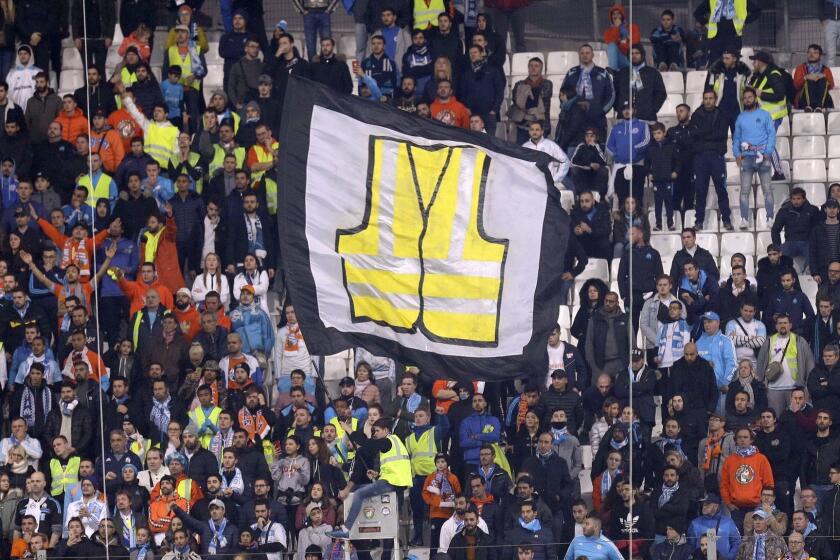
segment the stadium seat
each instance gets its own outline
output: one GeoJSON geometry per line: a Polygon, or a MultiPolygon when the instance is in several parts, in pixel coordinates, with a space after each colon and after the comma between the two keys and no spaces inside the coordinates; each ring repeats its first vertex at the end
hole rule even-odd
{"type": "Polygon", "coordinates": [[[791,179],[791,166],[790,161],[786,160],[782,160],[781,162],[784,178],[779,180],[774,180],[773,183],[788,183],[791,179]]]}
{"type": "MultiPolygon", "coordinates": [[[[719,223],[718,214],[716,210],[707,209],[705,213],[704,223],[700,229],[705,232],[717,232],[719,223]]],[[[685,211],[685,224],[693,226],[695,219],[695,212],[693,209],[685,211]]]]}
{"type": "Polygon", "coordinates": [[[565,79],[566,74],[551,74],[547,75],[547,79],[551,81],[553,85],[553,98],[559,98],[559,91],[565,79]]]}
{"type": "Polygon", "coordinates": [[[548,53],[546,64],[546,73],[560,73],[564,74],[568,72],[569,69],[579,64],[578,52],[572,51],[553,51],[548,53]]]}
{"type": "Polygon", "coordinates": [[[824,183],[800,183],[795,185],[805,190],[807,199],[810,203],[816,206],[821,206],[826,200],[826,187],[824,183]]]}
{"type": "Polygon", "coordinates": [[[62,70],[84,70],[84,62],[79,51],[74,47],[69,47],[62,50],[62,70]]]}
{"type": "Polygon", "coordinates": [[[220,56],[219,51],[219,46],[218,42],[209,42],[209,49],[207,53],[205,53],[205,60],[208,65],[219,65],[224,63],[224,59],[220,56]]]}
{"type": "Polygon", "coordinates": [[[354,34],[344,34],[339,36],[337,46],[338,52],[348,59],[355,58],[356,42],[354,34]]]}
{"type": "Polygon", "coordinates": [[[839,89],[840,87],[840,67],[833,66],[835,67],[831,67],[831,70],[834,81],[834,89],[839,89]]]}
{"type": "Polygon", "coordinates": [[[662,72],[661,74],[668,94],[683,94],[685,90],[684,78],[682,72],[662,72]]]}
{"type": "Polygon", "coordinates": [[[683,96],[680,94],[668,94],[667,98],[657,114],[658,117],[662,116],[669,117],[676,117],[676,107],[683,103],[683,96]]]}
{"type": "Polygon", "coordinates": [[[561,305],[559,310],[558,323],[562,329],[568,330],[571,326],[571,311],[569,306],[565,305],[561,305]]]}
{"type": "Polygon", "coordinates": [[[814,302],[816,299],[817,292],[819,287],[815,280],[809,275],[804,274],[800,274],[799,277],[800,285],[803,293],[808,297],[809,301],[814,302]]]}
{"type": "Polygon", "coordinates": [[[840,112],[832,112],[828,114],[828,120],[827,133],[830,135],[840,135],[840,112]]]}
{"type": "MultiPolygon", "coordinates": [[[[824,160],[820,159],[803,159],[793,161],[793,180],[800,182],[826,182],[826,170],[824,160]]],[[[831,160],[831,163],[838,163],[838,171],[840,171],[840,160],[831,160]]]]}
{"type": "Polygon", "coordinates": [[[829,94],[833,102],[834,107],[840,107],[840,90],[836,89],[834,89],[829,92],[829,94]]]}
{"type": "Polygon", "coordinates": [[[780,137],[776,139],[776,147],[779,157],[783,160],[787,160],[791,159],[791,152],[790,145],[789,141],[787,137],[780,137]]]}
{"type": "Polygon", "coordinates": [[[83,72],[62,72],[60,78],[60,82],[58,90],[64,92],[73,92],[84,85],[83,72]]]}
{"type": "Polygon", "coordinates": [[[753,234],[748,232],[732,232],[730,233],[723,233],[720,240],[721,246],[721,258],[728,257],[736,253],[742,253],[752,255],[755,251],[755,240],[753,234]]]}
{"type": "Polygon", "coordinates": [[[607,278],[610,271],[607,259],[589,259],[588,263],[584,270],[576,278],[576,280],[585,280],[595,278],[603,279],[607,278]]]}
{"type": "MultiPolygon", "coordinates": [[[[727,279],[731,274],[732,270],[731,259],[731,255],[724,257],[722,256],[720,264],[720,269],[721,279],[727,279]]],[[[744,253],[745,265],[747,276],[753,276],[755,272],[754,262],[755,258],[752,253],[744,253]]]]}
{"type": "Polygon", "coordinates": [[[610,279],[615,281],[618,277],[618,273],[620,265],[620,259],[611,259],[610,264],[610,279]]]}
{"type": "Polygon", "coordinates": [[[503,71],[506,76],[510,75],[511,71],[511,68],[510,57],[506,55],[503,64],[503,71]]]}
{"type": "Polygon", "coordinates": [[[740,185],[740,169],[736,162],[732,161],[726,162],[727,185],[740,185]]]}
{"type": "Polygon", "coordinates": [[[686,93],[698,93],[702,94],[704,90],[707,73],[706,71],[689,71],[686,76],[686,82],[685,89],[686,93]]]}
{"type": "Polygon", "coordinates": [[[753,61],[749,57],[754,55],[755,53],[754,49],[750,47],[741,47],[741,59],[752,71],[753,65],[753,61]]]}
{"type": "Polygon", "coordinates": [[[824,181],[827,180],[833,182],[840,181],[840,159],[832,159],[829,161],[827,178],[822,180],[824,181]]]}
{"type": "MultiPolygon", "coordinates": [[[[682,218],[680,212],[675,211],[673,216],[675,228],[675,231],[680,231],[682,228],[682,218]]],[[[667,229],[660,232],[651,232],[653,236],[659,236],[673,234],[673,232],[669,232],[667,229]]],[[[650,224],[655,224],[655,211],[651,210],[648,215],[650,224]]],[[[665,224],[664,220],[662,224],[665,224]]]]}
{"type": "Polygon", "coordinates": [[[756,238],[756,264],[762,258],[766,256],[767,252],[767,248],[772,242],[771,234],[768,229],[767,231],[762,231],[757,233],[756,238]]]}
{"type": "MultiPolygon", "coordinates": [[[[840,135],[829,136],[828,144],[827,157],[830,158],[840,158],[840,135]]],[[[836,113],[831,113],[832,116],[836,113]]],[[[831,123],[831,120],[828,121],[831,123]]]]}
{"type": "Polygon", "coordinates": [[[124,39],[124,35],[122,32],[120,24],[116,22],[114,29],[114,34],[112,44],[118,46],[122,43],[124,39]]]}
{"type": "Polygon", "coordinates": [[[792,132],[794,136],[825,135],[826,133],[825,116],[821,113],[795,113],[793,117],[792,132]]]}
{"type": "Polygon", "coordinates": [[[532,58],[538,58],[543,61],[543,67],[545,73],[545,58],[542,52],[523,52],[519,53],[514,53],[512,58],[511,71],[512,75],[528,75],[528,61],[532,58]]]}
{"type": "Polygon", "coordinates": [[[690,107],[692,112],[698,108],[699,108],[702,103],[702,93],[686,93],[686,104],[690,107]]]}
{"type": "MultiPolygon", "coordinates": [[[[719,250],[718,235],[713,233],[698,233],[696,237],[696,244],[709,251],[713,257],[718,258],[719,256],[719,250]]],[[[715,217],[718,214],[714,213],[715,217]]]]}
{"type": "Polygon", "coordinates": [[[824,136],[793,136],[792,155],[794,160],[803,159],[826,158],[826,144],[824,136]]]}
{"type": "Polygon", "coordinates": [[[776,132],[777,137],[783,136],[786,137],[790,136],[790,122],[788,118],[783,118],[782,122],[776,132]]]}
{"type": "Polygon", "coordinates": [[[652,235],[650,241],[650,245],[658,251],[662,256],[667,255],[673,255],[681,249],[682,247],[680,235],[675,233],[667,233],[669,234],[652,235]]]}
{"type": "Polygon", "coordinates": [[[606,50],[595,50],[593,60],[596,66],[598,66],[605,69],[608,65],[608,58],[606,50]]]}

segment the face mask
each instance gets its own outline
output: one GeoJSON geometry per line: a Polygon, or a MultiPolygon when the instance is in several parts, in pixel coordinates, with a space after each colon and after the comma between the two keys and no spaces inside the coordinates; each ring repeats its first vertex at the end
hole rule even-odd
{"type": "Polygon", "coordinates": [[[558,429],[559,430],[565,428],[567,424],[566,422],[558,422],[552,421],[550,426],[554,429],[558,429]]]}

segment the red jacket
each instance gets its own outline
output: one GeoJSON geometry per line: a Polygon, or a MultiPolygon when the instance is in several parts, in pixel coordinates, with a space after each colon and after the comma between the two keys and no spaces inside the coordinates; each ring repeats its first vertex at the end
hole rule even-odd
{"type": "Polygon", "coordinates": [[[608,44],[613,43],[618,43],[619,49],[625,56],[629,55],[630,47],[634,44],[641,43],[641,38],[639,26],[635,24],[629,25],[630,34],[629,41],[626,37],[622,42],[620,28],[612,25],[612,15],[617,11],[623,16],[625,23],[627,19],[623,6],[619,4],[615,4],[608,10],[608,27],[604,33],[604,42],[608,44]]]}
{"type": "Polygon", "coordinates": [[[77,107],[72,115],[68,116],[64,111],[60,112],[55,121],[61,124],[62,128],[62,138],[70,143],[74,143],[77,137],[82,134],[86,134],[88,130],[88,121],[81,110],[77,107]]]}
{"type": "MultiPolygon", "coordinates": [[[[793,102],[794,105],[798,105],[801,97],[804,91],[805,79],[807,72],[807,65],[804,62],[795,68],[793,79],[794,85],[796,92],[793,102]]],[[[827,81],[827,86],[825,90],[825,96],[828,97],[830,90],[834,89],[834,79],[830,67],[824,65],[821,72],[827,81]]]]}
{"type": "MultiPolygon", "coordinates": [[[[154,261],[155,263],[159,281],[168,288],[173,295],[179,289],[186,286],[181,272],[176,243],[177,226],[173,217],[167,217],[165,225],[165,230],[159,243],[154,261]]],[[[145,262],[145,253],[146,239],[144,234],[140,244],[140,263],[145,262]]]]}

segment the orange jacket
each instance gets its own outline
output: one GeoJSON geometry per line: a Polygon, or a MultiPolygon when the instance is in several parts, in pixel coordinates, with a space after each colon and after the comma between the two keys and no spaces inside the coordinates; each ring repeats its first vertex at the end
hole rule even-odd
{"type": "Polygon", "coordinates": [[[755,508],[760,502],[762,488],[774,488],[774,480],[772,470],[768,460],[765,455],[757,451],[754,455],[743,457],[735,453],[726,458],[720,472],[720,485],[721,497],[724,504],[733,504],[740,508],[755,508]]]}
{"type": "Polygon", "coordinates": [[[449,125],[464,128],[469,128],[470,110],[456,99],[454,94],[447,103],[443,103],[436,99],[430,106],[432,118],[449,125]]]}
{"type": "Polygon", "coordinates": [[[78,136],[88,131],[88,121],[81,110],[78,106],[69,117],[63,110],[54,120],[62,125],[62,138],[72,144],[78,136]]]}
{"type": "MultiPolygon", "coordinates": [[[[165,229],[160,240],[154,260],[158,274],[158,280],[169,289],[172,295],[179,289],[186,286],[181,272],[176,243],[177,226],[173,217],[167,217],[165,224],[165,229]]],[[[145,262],[145,252],[146,242],[144,233],[140,245],[140,263],[145,262]]]]}
{"type": "Polygon", "coordinates": [[[168,309],[173,309],[174,305],[174,300],[172,294],[169,289],[158,280],[156,280],[150,285],[146,284],[141,280],[134,281],[123,279],[119,281],[119,286],[130,300],[130,316],[144,307],[144,300],[146,292],[153,287],[158,292],[161,298],[161,303],[168,309]]]}
{"type": "MultiPolygon", "coordinates": [[[[804,62],[796,67],[793,76],[794,87],[796,91],[795,98],[792,103],[797,106],[803,93],[806,80],[805,77],[807,74],[807,65],[804,62]]],[[[831,69],[827,66],[823,66],[822,73],[828,83],[825,89],[825,96],[828,97],[828,92],[834,88],[834,81],[831,69]]]]}
{"type": "Polygon", "coordinates": [[[136,137],[143,138],[144,134],[142,129],[124,107],[111,113],[108,118],[107,122],[119,135],[122,141],[124,149],[124,153],[129,153],[132,138],[136,137]]]}
{"type": "Polygon", "coordinates": [[[151,53],[151,45],[147,42],[141,42],[137,37],[136,32],[132,32],[129,36],[125,37],[118,49],[118,53],[120,57],[124,57],[128,47],[133,45],[137,50],[139,55],[142,60],[149,62],[151,53]]]}
{"type": "MultiPolygon", "coordinates": [[[[189,486],[190,492],[190,499],[187,501],[179,495],[177,503],[183,510],[189,513],[190,509],[195,506],[196,503],[204,497],[204,495],[200,485],[197,481],[193,480],[189,486]],[[185,501],[183,506],[180,501],[185,501]]],[[[160,490],[160,482],[151,489],[150,498],[152,504],[161,497],[160,490]]],[[[190,477],[183,473],[176,478],[175,494],[179,493],[178,486],[190,477]]]]}
{"type": "MultiPolygon", "coordinates": [[[[153,534],[164,533],[169,530],[171,521],[175,516],[174,512],[170,511],[169,504],[173,502],[186,511],[188,507],[187,502],[182,498],[178,497],[176,498],[172,497],[168,499],[160,495],[158,490],[158,496],[150,500],[149,515],[148,520],[150,529],[153,534]]],[[[155,489],[159,488],[156,484],[155,489]]]]}
{"type": "Polygon", "coordinates": [[[92,269],[93,240],[98,247],[108,236],[108,230],[104,229],[97,233],[94,239],[88,237],[84,239],[84,251],[79,250],[82,242],[74,240],[71,236],[63,234],[56,229],[49,221],[40,218],[36,221],[43,232],[60,250],[62,255],[60,266],[62,270],[72,263],[79,267],[81,281],[88,282],[93,274],[92,269]]]}
{"type": "MultiPolygon", "coordinates": [[[[436,478],[438,473],[434,472],[426,477],[423,486],[422,495],[424,500],[429,506],[429,515],[431,519],[447,519],[451,517],[454,511],[454,507],[448,506],[441,507],[443,498],[437,485],[433,484],[436,478]]],[[[454,497],[461,494],[461,489],[460,484],[456,476],[450,472],[447,476],[449,483],[452,488],[453,495],[447,497],[447,501],[452,501],[454,497]]]]}
{"type": "Polygon", "coordinates": [[[99,153],[102,159],[103,166],[107,173],[113,175],[126,153],[120,134],[112,128],[107,128],[106,130],[100,131],[91,130],[90,143],[90,149],[91,153],[99,153]]]}
{"type": "Polygon", "coordinates": [[[182,333],[188,342],[191,342],[201,329],[200,320],[200,316],[194,304],[191,304],[186,310],[182,311],[176,307],[172,308],[179,324],[182,333]]]}
{"type": "Polygon", "coordinates": [[[621,38],[620,28],[612,25],[612,17],[615,12],[619,12],[623,16],[625,23],[627,20],[624,8],[619,4],[615,4],[608,10],[608,27],[603,34],[604,42],[608,44],[613,43],[618,43],[619,49],[626,57],[629,54],[630,48],[633,44],[637,44],[641,43],[641,38],[639,26],[635,24],[630,24],[629,29],[630,37],[623,40],[621,38]]]}

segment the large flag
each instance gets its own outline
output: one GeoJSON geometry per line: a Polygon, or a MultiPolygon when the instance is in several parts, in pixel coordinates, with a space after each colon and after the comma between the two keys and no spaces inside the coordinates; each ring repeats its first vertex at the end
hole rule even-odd
{"type": "Polygon", "coordinates": [[[549,156],[481,134],[423,119],[373,101],[341,94],[308,80],[291,77],[286,91],[281,133],[279,226],[282,259],[290,297],[310,353],[327,356],[358,345],[377,355],[388,356],[437,376],[499,380],[547,371],[546,339],[558,316],[558,283],[562,271],[569,224],[548,170],[549,156]]]}

